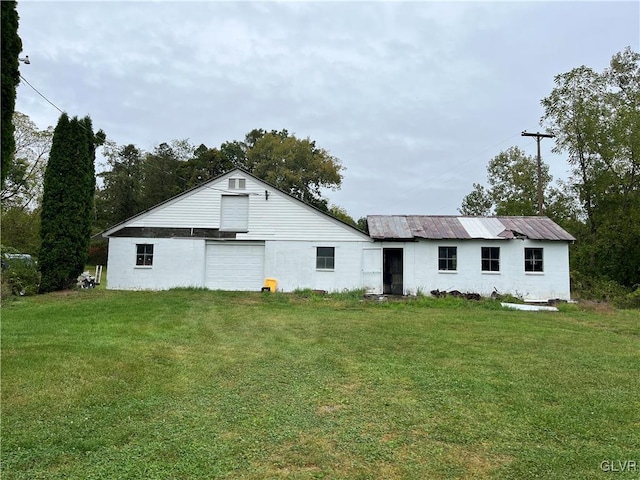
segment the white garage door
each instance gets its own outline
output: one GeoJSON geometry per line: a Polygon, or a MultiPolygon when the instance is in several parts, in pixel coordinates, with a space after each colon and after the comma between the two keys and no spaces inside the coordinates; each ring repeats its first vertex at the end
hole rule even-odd
{"type": "Polygon", "coordinates": [[[263,285],[264,279],[264,244],[255,243],[223,242],[212,242],[207,244],[206,257],[206,287],[210,289],[228,290],[259,291],[263,285]]]}

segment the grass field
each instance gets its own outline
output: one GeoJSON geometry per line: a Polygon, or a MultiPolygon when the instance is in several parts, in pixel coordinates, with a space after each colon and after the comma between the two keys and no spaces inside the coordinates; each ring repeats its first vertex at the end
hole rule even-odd
{"type": "Polygon", "coordinates": [[[403,303],[364,302],[356,296],[320,296],[178,290],[167,292],[116,292],[99,289],[17,299],[2,305],[2,411],[1,454],[3,479],[179,479],[202,478],[259,479],[273,478],[542,479],[640,478],[640,312],[563,306],[558,313],[505,311],[490,302],[424,299],[403,303]]]}

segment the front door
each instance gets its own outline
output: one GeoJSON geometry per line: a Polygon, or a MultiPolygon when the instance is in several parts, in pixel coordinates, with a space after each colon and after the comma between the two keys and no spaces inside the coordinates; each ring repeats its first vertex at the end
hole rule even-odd
{"type": "Polygon", "coordinates": [[[403,286],[403,248],[383,248],[383,293],[386,294],[401,295],[404,293],[403,286]]]}

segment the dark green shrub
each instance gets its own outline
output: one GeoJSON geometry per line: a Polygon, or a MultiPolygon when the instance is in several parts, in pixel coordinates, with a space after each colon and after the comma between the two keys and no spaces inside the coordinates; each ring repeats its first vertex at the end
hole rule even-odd
{"type": "Polygon", "coordinates": [[[616,299],[615,304],[618,308],[633,309],[640,309],[640,285],[636,285],[634,290],[626,295],[620,298],[616,299]]]}
{"type": "Polygon", "coordinates": [[[573,298],[579,300],[588,300],[600,302],[605,302],[619,308],[640,308],[640,286],[636,284],[632,290],[613,281],[607,278],[603,278],[588,276],[574,270],[571,274],[571,289],[573,298]]]}

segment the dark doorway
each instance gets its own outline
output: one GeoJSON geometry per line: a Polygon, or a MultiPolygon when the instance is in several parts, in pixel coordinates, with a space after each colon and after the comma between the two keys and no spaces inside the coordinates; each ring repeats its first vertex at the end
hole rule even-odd
{"type": "Polygon", "coordinates": [[[403,295],[403,249],[399,248],[383,248],[383,293],[386,294],[403,295]]]}

